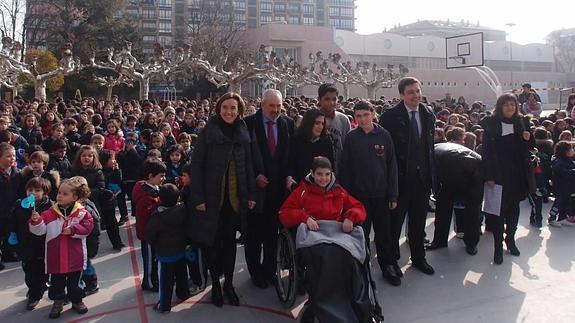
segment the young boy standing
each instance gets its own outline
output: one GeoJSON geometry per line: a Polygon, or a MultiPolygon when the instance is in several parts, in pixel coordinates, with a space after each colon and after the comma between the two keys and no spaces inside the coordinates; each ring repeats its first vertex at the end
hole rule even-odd
{"type": "Polygon", "coordinates": [[[165,180],[166,172],[166,166],[161,161],[151,160],[145,162],[143,166],[143,173],[146,179],[137,182],[134,186],[132,197],[136,205],[136,231],[138,239],[141,241],[141,248],[144,271],[142,285],[142,290],[158,291],[158,286],[157,261],[154,248],[147,242],[145,231],[151,216],[158,206],[160,202],[159,197],[159,188],[165,180]]]}
{"type": "Polygon", "coordinates": [[[34,195],[34,206],[30,205],[23,205],[21,200],[17,201],[12,212],[12,230],[16,235],[18,242],[18,256],[22,262],[22,266],[25,276],[25,282],[28,288],[27,297],[27,310],[33,310],[38,304],[47,288],[48,276],[45,272],[45,235],[39,236],[30,233],[28,223],[33,213],[39,214],[51,208],[52,202],[48,196],[52,186],[48,180],[40,177],[32,177],[25,185],[26,196],[34,195]]]}
{"type": "Polygon", "coordinates": [[[372,224],[375,232],[375,241],[377,253],[377,259],[384,276],[392,285],[397,286],[401,284],[400,278],[392,266],[395,261],[391,253],[390,218],[389,210],[395,209],[397,205],[398,191],[398,173],[393,142],[389,132],[374,122],[374,110],[371,104],[365,101],[360,101],[354,107],[354,118],[358,124],[357,128],[348,133],[345,140],[340,162],[340,179],[342,184],[350,193],[364,204],[367,212],[367,219],[363,225],[364,232],[369,246],[369,237],[372,224]]]}
{"type": "Polygon", "coordinates": [[[190,297],[188,286],[188,277],[185,254],[187,239],[183,229],[185,224],[186,217],[185,204],[178,205],[179,193],[177,187],[173,184],[165,184],[160,187],[159,194],[160,203],[156,211],[151,217],[146,227],[146,237],[150,245],[154,248],[159,265],[159,284],[160,298],[155,308],[158,312],[171,312],[172,295],[175,282],[176,288],[176,294],[179,299],[184,301],[190,297]]]}

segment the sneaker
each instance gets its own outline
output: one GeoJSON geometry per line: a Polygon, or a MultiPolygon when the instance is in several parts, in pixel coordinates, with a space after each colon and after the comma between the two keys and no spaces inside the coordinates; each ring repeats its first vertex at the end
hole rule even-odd
{"type": "Polygon", "coordinates": [[[464,238],[464,232],[457,232],[456,235],[457,238],[462,239],[464,238]]]}
{"type": "Polygon", "coordinates": [[[570,222],[566,219],[564,219],[557,222],[560,224],[562,225],[560,226],[568,227],[572,227],[574,224],[570,222]]]}
{"type": "Polygon", "coordinates": [[[64,300],[55,300],[49,313],[49,317],[50,319],[54,319],[59,318],[63,310],[64,302],[64,300]]]}
{"type": "Polygon", "coordinates": [[[171,312],[171,309],[162,309],[159,301],[154,307],[153,305],[153,310],[157,312],[162,314],[166,314],[171,312]]]}
{"type": "Polygon", "coordinates": [[[554,227],[558,228],[562,227],[562,224],[557,221],[553,220],[550,220],[549,219],[548,224],[550,227],[554,227]]]}
{"type": "Polygon", "coordinates": [[[80,302],[72,304],[72,309],[73,309],[79,314],[84,314],[88,312],[88,309],[85,304],[81,301],[80,302]]]}
{"type": "Polygon", "coordinates": [[[40,300],[36,300],[28,299],[26,307],[26,309],[30,311],[31,310],[35,309],[37,305],[38,305],[40,300]]]}

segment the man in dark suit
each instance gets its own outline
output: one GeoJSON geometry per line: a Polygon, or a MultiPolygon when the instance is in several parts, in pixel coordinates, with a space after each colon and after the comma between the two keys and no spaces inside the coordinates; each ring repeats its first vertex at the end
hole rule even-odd
{"type": "MultiPolygon", "coordinates": [[[[398,207],[392,211],[391,222],[391,238],[393,245],[393,253],[396,261],[400,258],[399,240],[406,215],[408,215],[408,236],[411,255],[412,266],[426,274],[433,275],[434,269],[426,262],[424,243],[426,218],[429,205],[429,198],[434,181],[434,138],[435,118],[431,110],[422,103],[421,83],[412,76],[401,79],[398,85],[401,101],[394,107],[384,112],[380,119],[380,125],[390,133],[394,143],[398,168],[398,178],[399,190],[398,207]]],[[[396,262],[393,265],[398,275],[402,278],[403,274],[396,262]]]]}
{"type": "Polygon", "coordinates": [[[257,210],[248,217],[248,229],[245,247],[245,256],[252,282],[258,287],[265,288],[270,284],[276,284],[275,269],[275,263],[276,243],[279,229],[278,212],[284,200],[286,194],[285,190],[289,157],[289,144],[294,132],[294,122],[286,116],[281,115],[282,101],[282,95],[279,91],[271,89],[264,92],[260,110],[245,119],[249,131],[253,141],[252,148],[254,171],[256,175],[256,183],[259,190],[259,197],[257,210]]]}

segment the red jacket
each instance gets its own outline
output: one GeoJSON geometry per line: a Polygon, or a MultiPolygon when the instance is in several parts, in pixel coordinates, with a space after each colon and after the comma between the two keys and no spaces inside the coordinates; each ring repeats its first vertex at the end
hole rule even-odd
{"type": "Polygon", "coordinates": [[[133,189],[132,198],[136,207],[136,231],[138,239],[146,241],[147,240],[145,236],[146,227],[152,214],[156,209],[160,202],[158,195],[158,190],[147,184],[145,180],[141,180],[136,183],[133,189]]]}
{"type": "Polygon", "coordinates": [[[123,150],[124,148],[125,143],[125,139],[121,136],[117,134],[113,135],[109,134],[105,136],[104,147],[102,148],[106,149],[111,150],[117,153],[118,152],[123,150]]]}
{"type": "Polygon", "coordinates": [[[309,174],[289,196],[282,206],[279,212],[279,218],[284,227],[289,228],[299,225],[301,223],[306,223],[309,216],[317,220],[333,220],[343,222],[345,218],[351,220],[354,224],[364,222],[366,218],[366,212],[363,204],[354,198],[344,189],[339,185],[335,184],[335,179],[333,178],[331,183],[325,191],[311,181],[309,174]]]}
{"type": "Polygon", "coordinates": [[[30,233],[40,236],[46,234],[45,245],[45,269],[47,274],[53,274],[77,272],[85,269],[87,261],[86,237],[92,232],[94,225],[92,215],[77,201],[67,217],[63,214],[60,209],[56,204],[41,214],[41,219],[35,222],[30,219],[29,224],[30,233]],[[71,235],[62,235],[62,230],[67,227],[71,227],[71,235]]]}

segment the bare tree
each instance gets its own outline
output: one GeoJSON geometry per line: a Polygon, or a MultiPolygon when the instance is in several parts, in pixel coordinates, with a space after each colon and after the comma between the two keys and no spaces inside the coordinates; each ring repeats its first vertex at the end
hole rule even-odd
{"type": "Polygon", "coordinates": [[[568,33],[567,31],[562,30],[558,30],[553,32],[549,35],[547,39],[549,44],[554,47],[555,58],[557,66],[558,71],[570,73],[575,72],[575,32],[568,33]]]}

